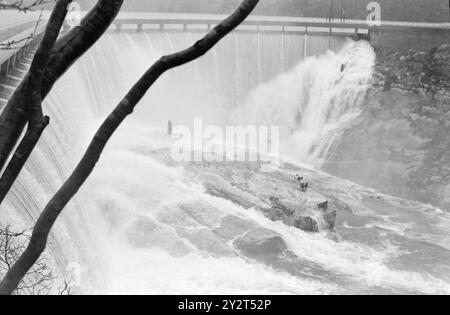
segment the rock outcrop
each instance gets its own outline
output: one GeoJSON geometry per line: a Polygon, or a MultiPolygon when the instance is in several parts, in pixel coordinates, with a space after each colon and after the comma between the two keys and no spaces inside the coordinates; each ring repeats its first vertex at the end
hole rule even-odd
{"type": "Polygon", "coordinates": [[[375,87],[386,91],[395,88],[406,91],[417,92],[425,94],[434,94],[450,96],[450,45],[443,45],[427,52],[414,50],[403,51],[381,48],[376,48],[377,57],[374,86],[375,87]]]}
{"type": "Polygon", "coordinates": [[[219,167],[216,163],[201,163],[201,165],[193,163],[186,166],[186,169],[197,175],[203,171],[207,173],[202,179],[202,183],[206,188],[208,193],[214,196],[230,200],[244,208],[254,208],[259,210],[267,217],[274,221],[280,221],[289,226],[293,226],[307,232],[317,233],[322,230],[334,230],[336,221],[336,210],[330,209],[326,198],[312,188],[307,192],[302,192],[298,184],[294,179],[294,173],[280,171],[268,173],[260,172],[257,166],[246,163],[233,163],[229,165],[223,164],[219,167]]]}
{"type": "Polygon", "coordinates": [[[362,115],[344,132],[339,142],[335,143],[333,154],[324,165],[325,170],[334,175],[345,178],[366,186],[373,187],[382,192],[435,205],[446,210],[450,210],[450,192],[448,184],[450,180],[450,95],[450,45],[444,45],[427,52],[410,50],[405,52],[385,49],[377,49],[377,60],[373,87],[367,95],[362,115]]]}
{"type": "MultiPolygon", "coordinates": [[[[326,197],[312,187],[306,192],[302,192],[299,184],[295,179],[295,173],[302,171],[297,168],[288,169],[280,168],[273,172],[262,172],[260,163],[234,162],[230,163],[199,162],[195,163],[180,163],[191,178],[196,178],[205,188],[206,192],[210,195],[228,200],[245,209],[253,208],[258,210],[268,218],[274,221],[280,221],[289,226],[293,226],[306,232],[316,233],[322,231],[334,231],[336,224],[337,212],[335,207],[328,204],[326,197]]],[[[175,165],[169,157],[166,162],[175,165]]]]}

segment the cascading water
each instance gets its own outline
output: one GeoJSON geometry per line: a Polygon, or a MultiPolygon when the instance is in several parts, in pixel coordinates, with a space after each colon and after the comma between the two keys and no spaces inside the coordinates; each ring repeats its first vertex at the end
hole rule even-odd
{"type": "Polygon", "coordinates": [[[280,126],[282,137],[282,152],[298,161],[320,167],[321,160],[327,158],[329,148],[345,125],[358,116],[372,76],[372,72],[375,60],[375,55],[369,44],[365,42],[349,42],[344,48],[337,53],[329,51],[323,55],[310,58],[299,64],[291,71],[281,75],[272,81],[261,85],[250,93],[244,105],[235,110],[231,115],[231,122],[247,125],[251,124],[273,126],[280,126]]]}
{"type": "MultiPolygon", "coordinates": [[[[449,292],[449,279],[440,280],[446,270],[435,268],[420,270],[408,269],[406,261],[399,270],[393,237],[376,245],[358,234],[358,229],[349,226],[355,222],[370,229],[386,228],[406,234],[409,227],[385,215],[381,221],[369,219],[376,210],[358,204],[368,218],[356,220],[351,214],[343,214],[347,221],[343,225],[344,240],[336,242],[321,234],[309,234],[268,219],[253,209],[244,209],[228,200],[208,195],[201,184],[185,174],[183,169],[163,165],[151,156],[155,149],[167,147],[169,140],[162,134],[168,120],[190,126],[194,117],[201,117],[210,124],[224,125],[230,121],[257,124],[281,124],[289,136],[284,146],[295,147],[289,154],[309,162],[322,156],[339,128],[357,114],[373,64],[371,49],[368,45],[325,36],[308,36],[308,46],[304,36],[292,33],[255,35],[237,32],[223,40],[215,50],[202,59],[163,75],[140,104],[133,117],[118,130],[91,177],[68,207],[54,230],[50,252],[62,273],[71,262],[81,265],[81,290],[85,292],[122,293],[197,293],[252,294],[275,293],[449,292]],[[282,271],[242,255],[225,236],[245,228],[279,234],[310,271],[297,274],[291,270],[282,271]],[[340,72],[343,63],[346,70],[340,72]]],[[[30,226],[48,200],[72,170],[98,125],[143,72],[162,54],[183,48],[199,37],[199,33],[165,32],[134,34],[108,34],[59,81],[45,105],[45,110],[53,120],[8,199],[6,216],[15,223],[30,226]]],[[[329,189],[357,204],[359,197],[375,193],[348,183],[336,184],[326,179],[329,189]]],[[[443,245],[447,240],[437,233],[429,238],[443,245]]],[[[434,212],[426,207],[429,218],[436,218],[434,212]]],[[[432,231],[435,227],[425,226],[422,231],[432,231]]]]}

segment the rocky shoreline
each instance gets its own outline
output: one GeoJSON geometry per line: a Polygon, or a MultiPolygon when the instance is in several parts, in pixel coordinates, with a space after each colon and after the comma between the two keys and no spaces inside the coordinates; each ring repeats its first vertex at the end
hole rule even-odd
{"type": "Polygon", "coordinates": [[[420,93],[424,95],[431,95],[439,99],[450,99],[450,45],[443,45],[428,51],[421,51],[415,50],[401,51],[383,48],[375,48],[377,58],[375,67],[374,88],[386,91],[392,88],[415,93],[420,93]]]}
{"type": "Polygon", "coordinates": [[[366,186],[373,187],[384,193],[395,195],[431,204],[450,211],[450,131],[450,45],[444,45],[427,52],[410,50],[401,52],[389,49],[376,49],[377,57],[374,80],[366,98],[362,114],[343,134],[323,168],[332,174],[345,178],[366,186]]]}

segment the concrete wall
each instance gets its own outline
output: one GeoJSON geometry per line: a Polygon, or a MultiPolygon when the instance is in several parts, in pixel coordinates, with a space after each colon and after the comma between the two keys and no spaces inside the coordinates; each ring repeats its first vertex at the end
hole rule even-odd
{"type": "Polygon", "coordinates": [[[17,50],[14,50],[14,53],[2,60],[0,60],[0,78],[4,77],[5,76],[21,61],[23,57],[27,55],[33,50],[36,48],[38,42],[39,41],[35,39],[25,46],[17,50]]]}

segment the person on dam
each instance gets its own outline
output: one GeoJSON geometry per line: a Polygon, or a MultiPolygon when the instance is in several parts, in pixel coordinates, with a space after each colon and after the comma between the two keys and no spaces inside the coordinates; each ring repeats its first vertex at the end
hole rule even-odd
{"type": "Polygon", "coordinates": [[[341,23],[345,23],[346,21],[346,15],[345,6],[342,6],[341,9],[341,23]]]}

